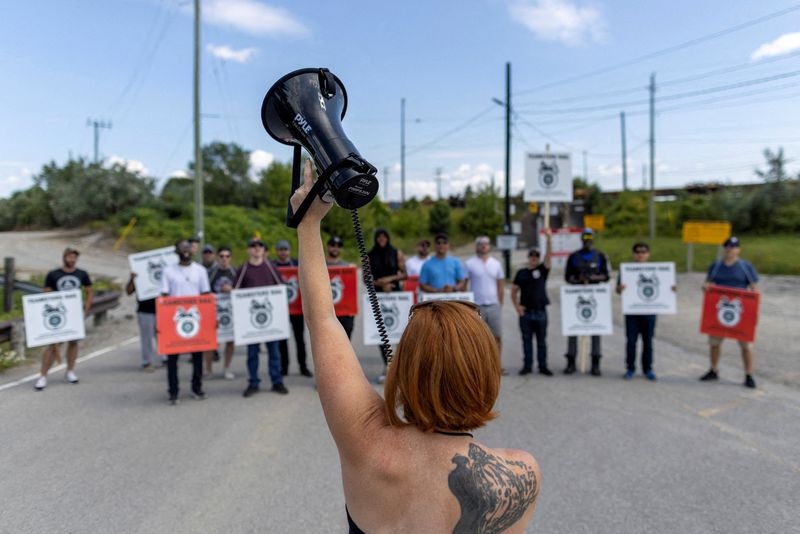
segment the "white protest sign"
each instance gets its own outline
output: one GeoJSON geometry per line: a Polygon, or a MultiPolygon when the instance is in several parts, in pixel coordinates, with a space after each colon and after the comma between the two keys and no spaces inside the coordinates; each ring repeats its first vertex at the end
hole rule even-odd
{"type": "Polygon", "coordinates": [[[573,198],[573,190],[570,155],[569,153],[527,153],[525,159],[525,178],[524,201],[528,202],[537,201],[572,202],[573,198]]]}
{"type": "MultiPolygon", "coordinates": [[[[564,268],[569,255],[582,248],[582,228],[560,228],[551,230],[551,243],[552,245],[551,258],[552,267],[557,269],[564,268]]],[[[546,251],[546,238],[544,230],[540,230],[539,237],[539,247],[542,253],[542,259],[546,251]]]]}
{"type": "MultiPolygon", "coordinates": [[[[397,344],[408,322],[410,310],[414,302],[414,292],[393,292],[389,293],[377,293],[387,335],[391,344],[397,344]]],[[[363,295],[363,307],[370,312],[362,314],[363,319],[364,345],[380,345],[382,342],[369,300],[368,295],[363,295]]]]}
{"type": "Polygon", "coordinates": [[[234,290],[230,293],[233,312],[233,321],[234,341],[235,345],[245,345],[287,339],[290,335],[287,290],[284,285],[276,285],[234,290]]]}
{"type": "Polygon", "coordinates": [[[607,335],[613,334],[613,323],[610,284],[599,284],[595,285],[561,285],[561,312],[562,336],[607,335]]]}
{"type": "Polygon", "coordinates": [[[23,296],[22,298],[27,347],[29,348],[85,338],[85,330],[82,294],[80,288],[66,291],[50,292],[23,296]]]}
{"type": "Polygon", "coordinates": [[[216,294],[217,331],[217,339],[220,344],[228,342],[234,341],[233,316],[231,297],[229,293],[216,294]]]}
{"type": "Polygon", "coordinates": [[[471,292],[461,292],[439,293],[426,293],[422,292],[418,301],[422,302],[434,300],[465,300],[474,303],[474,294],[471,292]]]}
{"type": "Polygon", "coordinates": [[[640,263],[624,263],[620,265],[621,282],[625,287],[621,294],[622,312],[627,315],[677,314],[676,293],[671,289],[675,284],[675,264],[671,262],[642,262],[640,263]]]}
{"type": "Polygon", "coordinates": [[[141,301],[154,298],[160,296],[161,278],[161,274],[163,269],[170,265],[177,264],[179,259],[175,251],[174,247],[167,247],[128,255],[128,259],[131,271],[137,274],[134,283],[136,291],[137,300],[141,301]]]}

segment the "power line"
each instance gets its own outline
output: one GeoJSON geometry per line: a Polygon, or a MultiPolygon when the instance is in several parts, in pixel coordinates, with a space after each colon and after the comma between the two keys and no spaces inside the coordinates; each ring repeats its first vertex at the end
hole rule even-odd
{"type": "Polygon", "coordinates": [[[459,125],[447,131],[435,138],[425,143],[407,151],[406,155],[412,155],[430,148],[451,135],[466,128],[488,113],[496,108],[495,104],[491,105],[475,115],[471,117],[459,125]]]}
{"type": "Polygon", "coordinates": [[[517,92],[517,95],[525,94],[577,81],[616,70],[697,45],[761,23],[800,10],[800,3],[792,6],[710,34],[693,39],[619,63],[582,74],[551,82],[517,92]]]}

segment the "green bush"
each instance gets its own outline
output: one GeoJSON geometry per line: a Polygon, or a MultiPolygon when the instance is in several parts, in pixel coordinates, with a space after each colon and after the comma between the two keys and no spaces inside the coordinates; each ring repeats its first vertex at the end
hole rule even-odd
{"type": "Polygon", "coordinates": [[[449,234],[451,225],[450,214],[451,216],[451,208],[447,203],[440,201],[433,204],[429,213],[429,229],[432,234],[442,233],[449,234]]]}
{"type": "Polygon", "coordinates": [[[467,235],[474,236],[484,235],[494,237],[503,231],[503,217],[498,209],[499,203],[498,193],[488,186],[482,188],[467,202],[466,207],[459,222],[459,226],[467,235]]]}

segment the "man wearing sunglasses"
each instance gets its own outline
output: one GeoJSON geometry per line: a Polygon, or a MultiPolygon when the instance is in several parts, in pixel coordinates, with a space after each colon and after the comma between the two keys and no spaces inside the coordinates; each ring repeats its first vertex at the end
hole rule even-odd
{"type": "MultiPolygon", "coordinates": [[[[709,267],[707,278],[703,286],[704,291],[712,284],[722,286],[758,291],[757,283],[759,279],[756,271],[752,264],[745,260],[739,259],[741,249],[739,239],[733,235],[723,243],[724,251],[723,259],[715,262],[709,267]]],[[[721,346],[723,338],[709,335],[710,355],[710,370],[699,379],[703,381],[718,381],[718,364],[721,353],[721,346]]],[[[753,361],[752,344],[744,341],[739,341],[745,374],[744,387],[755,388],[756,384],[753,378],[753,361]]]]}
{"type": "MultiPolygon", "coordinates": [[[[226,246],[221,246],[218,251],[217,259],[209,270],[209,278],[211,290],[215,294],[230,293],[236,279],[236,272],[231,265],[231,261],[232,253],[230,248],[226,246]]],[[[234,351],[234,342],[226,342],[224,350],[224,378],[228,380],[233,380],[235,376],[230,367],[234,351]]],[[[212,370],[212,360],[214,351],[209,351],[204,354],[206,373],[211,376],[212,370]]]]}
{"type": "Polygon", "coordinates": [[[435,256],[429,259],[422,267],[419,281],[420,287],[424,292],[433,293],[446,293],[462,291],[466,288],[466,279],[463,266],[460,260],[448,254],[449,250],[449,240],[446,234],[440,233],[435,236],[435,256]]]}

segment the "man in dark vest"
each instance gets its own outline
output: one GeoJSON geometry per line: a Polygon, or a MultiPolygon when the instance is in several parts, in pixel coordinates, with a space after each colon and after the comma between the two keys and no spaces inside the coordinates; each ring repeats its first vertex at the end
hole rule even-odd
{"type": "MultiPolygon", "coordinates": [[[[568,284],[597,284],[607,282],[609,278],[609,267],[607,258],[603,253],[593,248],[594,232],[591,228],[585,228],[582,233],[582,239],[583,245],[581,249],[571,254],[568,258],[565,270],[565,279],[568,284]]],[[[600,336],[591,336],[591,355],[592,359],[591,372],[592,376],[600,376],[601,343],[600,336]]],[[[567,367],[563,370],[564,374],[572,374],[576,372],[575,362],[577,350],[577,336],[568,336],[567,361],[567,367]]]]}

